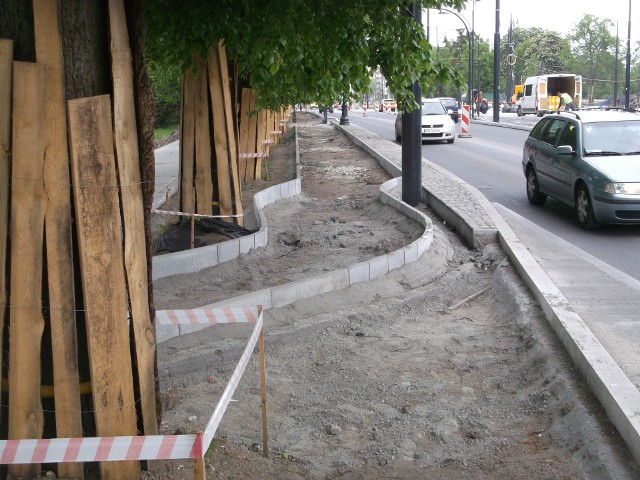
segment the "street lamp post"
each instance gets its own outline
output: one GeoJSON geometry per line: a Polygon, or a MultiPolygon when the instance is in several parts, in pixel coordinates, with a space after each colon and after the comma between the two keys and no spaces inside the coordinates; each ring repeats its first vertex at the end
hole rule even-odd
{"type": "Polygon", "coordinates": [[[468,25],[468,21],[461,15],[455,11],[445,8],[441,8],[439,13],[450,13],[458,17],[463,24],[467,34],[468,42],[468,73],[467,96],[467,104],[471,106],[473,113],[472,83],[473,85],[472,74],[473,66],[472,62],[473,48],[473,44],[470,29],[468,25]]]}

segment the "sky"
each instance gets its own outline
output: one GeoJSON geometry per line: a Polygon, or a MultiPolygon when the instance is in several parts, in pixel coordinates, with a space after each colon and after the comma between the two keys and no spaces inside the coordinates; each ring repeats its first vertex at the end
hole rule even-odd
{"type": "MultiPolygon", "coordinates": [[[[629,17],[629,0],[500,0],[500,39],[508,32],[510,17],[515,26],[526,28],[537,27],[558,32],[564,36],[569,32],[586,12],[602,19],[609,18],[614,24],[611,33],[616,34],[615,23],[618,22],[618,33],[622,44],[626,46],[629,17]]],[[[475,0],[475,9],[473,0],[468,0],[466,9],[459,14],[467,20],[470,27],[473,19],[476,32],[486,41],[493,44],[495,30],[496,0],[475,0]]],[[[455,29],[463,28],[461,20],[451,14],[439,14],[437,10],[429,9],[429,35],[431,45],[437,45],[445,36],[451,40],[457,35],[455,29]]],[[[631,48],[635,49],[635,42],[640,39],[640,0],[631,0],[631,48]]],[[[423,24],[427,25],[427,14],[423,11],[423,24]]]]}

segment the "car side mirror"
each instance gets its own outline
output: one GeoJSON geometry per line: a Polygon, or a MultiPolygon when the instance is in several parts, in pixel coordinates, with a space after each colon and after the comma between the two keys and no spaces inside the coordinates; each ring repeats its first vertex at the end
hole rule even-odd
{"type": "Polygon", "coordinates": [[[568,145],[561,145],[556,148],[556,153],[560,155],[572,155],[574,152],[572,146],[568,145]]]}

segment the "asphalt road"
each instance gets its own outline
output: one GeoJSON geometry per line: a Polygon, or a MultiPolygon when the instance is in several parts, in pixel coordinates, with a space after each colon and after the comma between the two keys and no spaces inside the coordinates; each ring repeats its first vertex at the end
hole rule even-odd
{"type": "MultiPolygon", "coordinates": [[[[424,144],[422,149],[424,158],[446,169],[482,191],[489,200],[503,205],[624,273],[640,281],[640,226],[627,226],[609,225],[594,231],[585,231],[579,228],[575,222],[573,209],[550,198],[542,207],[530,205],[526,198],[525,179],[521,166],[522,146],[529,132],[513,129],[472,123],[470,127],[471,138],[456,138],[454,144],[424,144]]],[[[364,118],[361,111],[354,111],[349,114],[349,121],[395,143],[394,123],[397,116],[369,111],[364,118]]],[[[535,124],[535,117],[527,116],[523,119],[535,124]]],[[[508,123],[509,115],[502,115],[502,120],[508,123]]],[[[340,113],[334,113],[333,117],[340,118],[340,113]]],[[[493,118],[489,115],[485,115],[486,121],[493,118]]]]}

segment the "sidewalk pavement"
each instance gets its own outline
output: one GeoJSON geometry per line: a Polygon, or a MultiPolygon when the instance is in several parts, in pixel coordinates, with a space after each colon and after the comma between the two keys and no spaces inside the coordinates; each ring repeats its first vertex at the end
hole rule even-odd
{"type": "MultiPolygon", "coordinates": [[[[636,460],[640,462],[640,347],[640,282],[616,270],[500,205],[490,203],[478,190],[447,171],[423,158],[422,162],[423,202],[430,206],[442,219],[454,227],[471,247],[480,248],[487,244],[499,242],[518,270],[521,277],[541,306],[546,317],[599,401],[629,447],[636,460]]],[[[353,125],[340,126],[333,118],[332,122],[359,146],[376,158],[393,177],[401,177],[401,146],[353,125]]],[[[178,141],[156,150],[156,191],[154,197],[154,208],[163,201],[168,190],[172,194],[177,187],[178,141]]],[[[507,127],[503,120],[499,127],[507,127]]]]}

